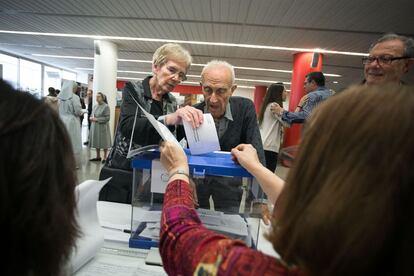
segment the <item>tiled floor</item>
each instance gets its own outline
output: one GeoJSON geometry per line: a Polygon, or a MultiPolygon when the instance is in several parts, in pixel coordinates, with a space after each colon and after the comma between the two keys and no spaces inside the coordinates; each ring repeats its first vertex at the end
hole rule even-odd
{"type": "MultiPolygon", "coordinates": [[[[77,169],[78,183],[81,183],[86,180],[91,179],[98,179],[101,168],[104,165],[100,163],[102,162],[92,162],[88,160],[95,157],[96,157],[96,151],[95,149],[91,149],[87,146],[83,145],[83,144],[87,139],[88,133],[88,129],[87,125],[83,125],[82,128],[82,164],[78,170],[77,169]]],[[[103,153],[101,150],[101,155],[103,155],[103,153]]]]}

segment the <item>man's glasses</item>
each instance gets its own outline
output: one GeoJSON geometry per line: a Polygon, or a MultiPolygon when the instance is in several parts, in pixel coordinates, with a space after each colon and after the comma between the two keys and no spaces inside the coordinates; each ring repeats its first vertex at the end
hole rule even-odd
{"type": "Polygon", "coordinates": [[[176,75],[180,81],[184,81],[187,80],[186,74],[182,72],[181,72],[174,67],[170,66],[168,66],[167,69],[170,73],[172,75],[176,75]]]}
{"type": "Polygon", "coordinates": [[[367,56],[369,57],[364,57],[362,58],[362,62],[364,65],[374,63],[372,62],[377,61],[378,64],[383,65],[388,65],[392,63],[392,61],[397,60],[405,59],[410,58],[406,56],[398,57],[393,57],[381,56],[377,57],[371,56],[367,56]]]}

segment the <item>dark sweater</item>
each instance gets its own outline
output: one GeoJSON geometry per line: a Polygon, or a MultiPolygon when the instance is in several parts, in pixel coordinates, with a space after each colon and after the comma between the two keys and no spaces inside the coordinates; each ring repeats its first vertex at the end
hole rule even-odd
{"type": "MultiPolygon", "coordinates": [[[[232,96],[229,100],[233,121],[229,121],[227,129],[221,138],[219,138],[220,146],[222,151],[231,151],[231,149],[242,143],[248,144],[252,144],[258,154],[259,159],[264,166],[265,164],[265,160],[262,141],[257,121],[255,109],[253,102],[247,98],[232,96]]],[[[205,102],[197,104],[194,107],[204,112],[205,102]]]]}

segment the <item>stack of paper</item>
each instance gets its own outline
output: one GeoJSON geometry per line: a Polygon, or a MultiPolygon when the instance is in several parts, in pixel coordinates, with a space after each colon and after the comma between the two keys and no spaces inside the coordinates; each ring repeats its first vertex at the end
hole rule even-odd
{"type": "Polygon", "coordinates": [[[100,190],[110,179],[100,181],[88,180],[80,184],[76,187],[77,205],[77,213],[78,215],[77,220],[80,227],[80,232],[81,236],[77,239],[69,265],[69,269],[72,273],[77,271],[78,269],[95,256],[102,246],[104,241],[104,238],[101,226],[100,226],[97,214],[97,202],[100,190]]]}

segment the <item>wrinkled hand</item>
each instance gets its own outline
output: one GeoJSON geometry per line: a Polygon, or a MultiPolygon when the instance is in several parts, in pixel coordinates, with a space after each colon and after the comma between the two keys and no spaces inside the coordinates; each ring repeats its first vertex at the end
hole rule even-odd
{"type": "Polygon", "coordinates": [[[195,108],[191,106],[187,106],[180,108],[175,112],[166,116],[166,124],[169,125],[182,124],[183,120],[184,121],[191,123],[192,127],[195,128],[199,127],[203,122],[203,115],[202,111],[195,108]]]}
{"type": "Polygon", "coordinates": [[[175,144],[175,143],[166,141],[168,142],[165,142],[161,143],[160,148],[160,154],[161,152],[160,160],[165,169],[167,170],[169,174],[173,173],[179,169],[183,170],[188,174],[189,169],[188,166],[187,158],[182,148],[175,144]]]}
{"type": "Polygon", "coordinates": [[[231,150],[233,160],[239,163],[239,164],[250,172],[257,166],[261,164],[258,157],[256,150],[251,144],[240,144],[231,150]]]}

